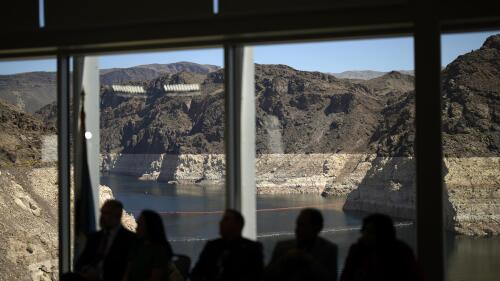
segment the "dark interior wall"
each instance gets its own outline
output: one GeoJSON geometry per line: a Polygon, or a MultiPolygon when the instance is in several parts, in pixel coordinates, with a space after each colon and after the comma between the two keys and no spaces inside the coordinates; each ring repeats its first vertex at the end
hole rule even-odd
{"type": "MultiPolygon", "coordinates": [[[[38,0],[0,1],[0,31],[2,35],[0,42],[0,57],[52,55],[69,50],[73,53],[86,53],[151,48],[210,46],[237,42],[241,43],[316,38],[348,38],[352,37],[409,34],[413,32],[417,10],[414,5],[420,0],[219,0],[219,14],[213,15],[213,0],[45,0],[45,29],[38,28],[38,0]]],[[[443,0],[427,1],[437,15],[441,32],[453,32],[500,27],[500,5],[491,0],[476,0],[473,4],[443,0]]]]}
{"type": "Polygon", "coordinates": [[[11,1],[5,0],[0,2],[0,32],[32,31],[39,28],[39,17],[38,0],[21,0],[11,1]]]}
{"type": "Polygon", "coordinates": [[[409,0],[271,0],[254,0],[250,1],[240,0],[219,0],[219,13],[222,15],[260,14],[296,12],[319,11],[327,9],[369,8],[392,5],[401,5],[408,4],[409,0]]]}
{"type": "Polygon", "coordinates": [[[208,18],[213,16],[213,5],[212,0],[184,0],[180,1],[170,0],[64,0],[46,0],[45,19],[47,29],[54,29],[58,30],[63,29],[106,27],[156,23],[208,18]]]}

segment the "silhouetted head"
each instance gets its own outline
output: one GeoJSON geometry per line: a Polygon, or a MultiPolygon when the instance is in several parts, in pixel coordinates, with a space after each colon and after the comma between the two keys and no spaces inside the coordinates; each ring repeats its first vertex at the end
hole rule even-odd
{"type": "Polygon", "coordinates": [[[146,241],[152,244],[164,245],[168,244],[166,237],[166,234],[164,229],[163,222],[160,216],[157,212],[150,210],[143,210],[140,215],[137,224],[136,233],[139,239],[146,241]]]}
{"type": "Polygon", "coordinates": [[[295,235],[298,243],[306,243],[314,241],[316,239],[323,228],[323,217],[320,211],[316,209],[312,208],[306,208],[301,211],[296,221],[295,235]]]}
{"type": "Polygon", "coordinates": [[[99,222],[101,227],[105,230],[109,230],[114,228],[121,224],[121,220],[123,208],[123,204],[119,201],[115,200],[106,200],[101,209],[101,213],[99,222]]]}
{"type": "Polygon", "coordinates": [[[224,239],[232,240],[233,239],[240,238],[244,225],[244,218],[241,213],[233,209],[226,209],[222,218],[219,225],[220,236],[224,239]]]}
{"type": "Polygon", "coordinates": [[[363,224],[361,232],[363,241],[369,244],[381,244],[394,241],[396,238],[396,233],[394,225],[392,220],[389,216],[382,214],[377,213],[368,216],[363,219],[363,224]]]}

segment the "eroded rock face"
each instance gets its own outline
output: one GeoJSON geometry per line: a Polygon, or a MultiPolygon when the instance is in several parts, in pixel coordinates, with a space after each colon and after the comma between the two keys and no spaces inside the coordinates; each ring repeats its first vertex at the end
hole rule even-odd
{"type": "Polygon", "coordinates": [[[180,155],[164,154],[109,154],[105,155],[101,155],[101,172],[133,176],[145,180],[155,180],[168,182],[170,181],[182,184],[190,184],[204,182],[215,184],[223,182],[225,174],[225,160],[224,155],[218,154],[184,154],[180,155]]]}
{"type": "MultiPolygon", "coordinates": [[[[0,243],[0,280],[58,280],[58,222],[57,215],[58,205],[57,170],[53,167],[45,167],[47,168],[23,169],[18,168],[9,170],[0,169],[0,185],[2,189],[0,193],[0,243]]],[[[122,222],[126,228],[135,231],[136,225],[134,217],[124,211],[122,222]]],[[[105,186],[100,186],[100,204],[113,197],[111,190],[105,186]]]]}
{"type": "MultiPolygon", "coordinates": [[[[446,219],[446,226],[448,230],[461,234],[477,236],[500,235],[500,173],[500,157],[470,157],[468,158],[445,158],[445,167],[444,182],[446,189],[444,210],[446,219]]],[[[348,210],[386,213],[395,217],[414,219],[415,213],[415,159],[402,157],[377,157],[371,164],[372,166],[361,183],[347,197],[343,210],[348,210]]]]}
{"type": "MultiPolygon", "coordinates": [[[[256,160],[256,186],[258,194],[287,194],[310,193],[326,196],[346,196],[345,210],[350,210],[385,213],[395,217],[414,219],[415,205],[415,157],[385,157],[374,154],[260,154],[256,160]]],[[[500,157],[469,157],[467,158],[445,158],[445,175],[444,182],[447,188],[445,210],[447,218],[447,228],[458,233],[469,235],[498,235],[500,226],[500,178],[500,157]]],[[[225,171],[225,155],[121,155],[103,156],[102,167],[106,172],[123,174],[149,180],[156,180],[185,184],[204,183],[222,187],[225,171]]]]}
{"type": "Polygon", "coordinates": [[[58,267],[57,254],[57,194],[56,179],[57,175],[54,170],[45,168],[40,170],[18,169],[13,172],[1,169],[0,182],[2,189],[0,196],[0,211],[2,219],[0,223],[0,265],[1,269],[0,280],[56,280],[58,267]],[[38,181],[40,173],[44,174],[43,182],[38,181]],[[36,186],[31,185],[36,182],[36,186]]]}
{"type": "MultiPolygon", "coordinates": [[[[344,196],[356,188],[370,166],[370,161],[374,156],[370,154],[262,154],[257,156],[256,163],[256,181],[257,193],[262,194],[311,193],[319,194],[323,193],[338,196],[344,196]]],[[[199,183],[223,186],[225,174],[225,156],[220,154],[186,154],[180,155],[158,154],[110,154],[101,156],[101,171],[108,173],[132,176],[145,180],[154,180],[184,184],[191,184],[199,183]]]]}
{"type": "Polygon", "coordinates": [[[447,173],[445,177],[445,181],[447,188],[447,194],[450,203],[447,207],[447,222],[450,229],[462,234],[483,236],[490,235],[500,235],[500,157],[472,157],[468,158],[447,158],[445,162],[447,169],[447,173]]]}
{"type": "Polygon", "coordinates": [[[414,219],[415,201],[415,159],[411,157],[377,157],[372,160],[371,166],[357,188],[348,195],[344,206],[344,210],[350,210],[386,213],[392,216],[411,219],[414,219]]]}

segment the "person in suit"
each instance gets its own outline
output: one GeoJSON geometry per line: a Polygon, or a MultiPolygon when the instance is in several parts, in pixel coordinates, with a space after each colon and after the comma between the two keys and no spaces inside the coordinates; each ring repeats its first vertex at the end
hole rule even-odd
{"type": "Polygon", "coordinates": [[[227,209],[224,214],[219,224],[220,238],[207,242],[198,260],[190,275],[192,281],[254,281],[261,280],[263,269],[263,252],[261,243],[249,240],[242,237],[242,232],[244,225],[244,218],[238,211],[231,209],[227,209]]]}
{"type": "Polygon", "coordinates": [[[170,243],[168,241],[161,217],[157,212],[150,210],[143,210],[139,217],[136,230],[138,241],[136,245],[131,252],[129,257],[129,261],[125,275],[124,281],[162,281],[168,279],[168,269],[173,253],[170,243]]]}
{"type": "Polygon", "coordinates": [[[308,208],[301,211],[296,221],[295,235],[295,239],[287,240],[278,242],[274,248],[271,260],[266,270],[265,280],[303,280],[314,281],[326,280],[333,281],[337,280],[337,258],[338,248],[336,244],[330,242],[319,236],[323,226],[323,217],[318,209],[308,208]]]}
{"type": "Polygon", "coordinates": [[[135,234],[122,227],[121,220],[123,209],[122,203],[116,200],[107,200],[101,208],[100,224],[101,230],[88,235],[86,244],[81,254],[77,259],[75,265],[75,273],[69,274],[62,280],[83,280],[94,281],[98,280],[113,281],[122,281],[127,264],[127,260],[132,246],[135,242],[135,234]]]}
{"type": "Polygon", "coordinates": [[[392,220],[389,216],[381,214],[373,214],[364,218],[361,232],[362,236],[358,241],[350,247],[340,279],[342,281],[367,281],[371,280],[376,281],[418,281],[423,280],[421,272],[418,269],[417,262],[412,250],[407,244],[400,240],[396,239],[396,232],[392,220]]]}

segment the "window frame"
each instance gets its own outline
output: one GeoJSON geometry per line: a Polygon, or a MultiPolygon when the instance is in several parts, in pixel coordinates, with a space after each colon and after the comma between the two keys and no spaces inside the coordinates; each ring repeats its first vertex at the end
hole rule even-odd
{"type": "MultiPolygon", "coordinates": [[[[76,30],[48,30],[6,33],[0,48],[0,58],[5,59],[47,56],[58,56],[58,111],[59,235],[60,274],[68,270],[71,262],[69,220],[70,161],[69,140],[69,83],[69,58],[76,55],[91,55],[140,50],[169,50],[218,46],[223,45],[226,51],[237,46],[248,44],[328,40],[339,40],[409,35],[414,37],[415,43],[416,110],[417,212],[417,254],[429,280],[445,280],[443,199],[442,166],[442,155],[439,107],[440,101],[439,76],[440,63],[440,34],[463,31],[476,31],[500,28],[499,8],[471,8],[466,5],[459,5],[450,9],[440,2],[437,8],[426,1],[414,5],[396,6],[368,9],[328,10],[311,13],[292,13],[276,15],[260,15],[236,17],[219,16],[208,19],[150,25],[130,26],[126,28],[104,28],[98,31],[89,29],[76,30]],[[432,129],[423,129],[429,124],[433,124],[432,129]],[[425,113],[421,114],[425,106],[430,106],[425,113]]],[[[228,152],[233,164],[227,169],[228,177],[234,178],[238,172],[231,166],[241,167],[243,159],[234,148],[242,146],[242,138],[232,137],[227,142],[228,152]]],[[[237,95],[235,101],[227,98],[233,107],[231,115],[226,114],[226,124],[232,121],[232,128],[241,121],[241,111],[233,110],[242,97],[229,91],[228,93],[237,95]]],[[[226,187],[233,194],[241,194],[241,185],[229,180],[226,187]]],[[[233,201],[229,196],[226,200],[227,206],[238,207],[233,201]]],[[[235,75],[243,76],[238,72],[231,72],[235,75]]],[[[225,61],[226,67],[232,65],[225,61]]]]}

